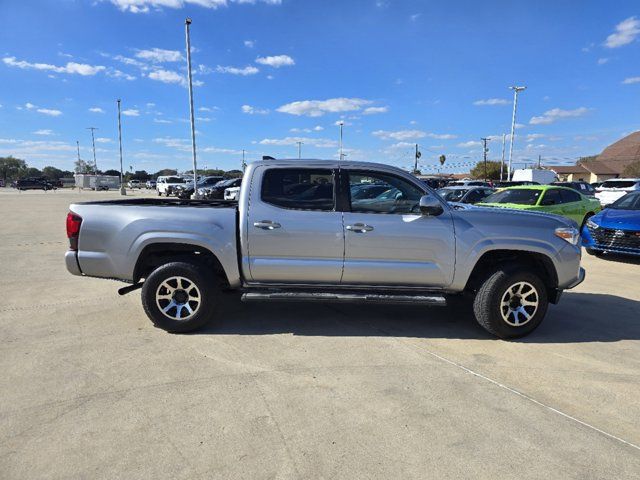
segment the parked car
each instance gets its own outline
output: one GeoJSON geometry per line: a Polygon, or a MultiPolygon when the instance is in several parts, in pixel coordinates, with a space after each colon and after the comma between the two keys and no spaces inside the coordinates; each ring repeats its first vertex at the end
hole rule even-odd
{"type": "Polygon", "coordinates": [[[57,187],[48,180],[44,178],[23,178],[25,179],[20,179],[15,182],[15,188],[22,191],[27,190],[44,190],[44,191],[57,189],[57,187]]]}
{"type": "Polygon", "coordinates": [[[596,188],[595,197],[599,200],[602,205],[607,205],[613,203],[626,194],[633,191],[640,191],[640,178],[627,178],[625,179],[613,179],[603,182],[601,186],[596,188]]]}
{"type": "Polygon", "coordinates": [[[156,187],[156,180],[151,180],[151,179],[146,181],[145,186],[148,189],[155,189],[156,187]]]}
{"type": "Polygon", "coordinates": [[[583,225],[585,220],[601,210],[601,206],[597,200],[586,197],[570,188],[547,185],[540,185],[536,186],[528,186],[510,187],[496,192],[476,205],[483,206],[507,208],[551,213],[564,216],[573,220],[579,225],[583,225]]]}
{"type": "MultiPolygon", "coordinates": [[[[176,185],[174,193],[177,197],[185,199],[185,198],[189,198],[193,195],[194,191],[193,182],[193,178],[181,185],[176,185]]],[[[202,189],[212,187],[224,180],[224,177],[220,176],[206,176],[208,177],[203,177],[198,180],[197,187],[199,190],[202,189]]]]}
{"type": "Polygon", "coordinates": [[[437,190],[437,193],[448,202],[471,204],[478,203],[496,191],[494,189],[486,187],[446,187],[437,190]]]}
{"type": "Polygon", "coordinates": [[[593,197],[595,194],[595,188],[590,185],[589,183],[581,181],[574,181],[570,182],[552,182],[551,185],[561,186],[573,189],[587,196],[593,197]]]}
{"type": "Polygon", "coordinates": [[[5,187],[5,183],[4,179],[0,179],[0,188],[5,187]]]}
{"type": "Polygon", "coordinates": [[[66,267],[71,274],[122,280],[132,284],[119,290],[122,295],[141,287],[143,308],[155,325],[172,332],[191,331],[218,317],[222,290],[237,290],[245,301],[301,301],[395,303],[445,306],[448,301],[464,303],[464,295],[471,297],[476,320],[491,333],[501,338],[520,337],[533,331],[543,320],[549,303],[557,303],[563,290],[579,285],[585,274],[580,265],[579,229],[563,217],[485,208],[455,210],[412,175],[400,169],[376,163],[325,161],[282,161],[270,159],[248,165],[241,188],[243,194],[238,204],[212,201],[139,198],[71,204],[66,226],[71,249],[65,255],[66,267]],[[393,202],[350,199],[340,186],[365,183],[385,183],[388,190],[398,190],[393,202]]]}
{"type": "Polygon", "coordinates": [[[609,253],[619,253],[640,256],[640,191],[628,193],[613,203],[609,205],[598,214],[588,219],[582,230],[583,245],[589,254],[598,255],[609,253]]]}
{"type": "Polygon", "coordinates": [[[210,199],[223,199],[225,189],[235,187],[239,187],[242,181],[242,178],[232,178],[234,179],[229,179],[218,182],[212,186],[200,187],[198,190],[199,194],[205,198],[210,199]]]}
{"type": "Polygon", "coordinates": [[[224,194],[224,200],[231,201],[236,201],[239,199],[240,189],[242,187],[233,187],[225,189],[224,194]]]}
{"type": "Polygon", "coordinates": [[[137,189],[141,188],[141,184],[140,180],[134,179],[128,181],[128,188],[132,189],[139,188],[137,189]]]}
{"type": "Polygon", "coordinates": [[[514,186],[533,185],[539,185],[540,183],[535,181],[522,180],[518,181],[496,181],[492,182],[493,188],[500,189],[514,186]]]}
{"type": "Polygon", "coordinates": [[[159,176],[157,179],[156,189],[159,197],[164,193],[167,197],[173,194],[173,189],[177,186],[186,183],[186,181],[184,178],[177,176],[159,176]]]}
{"type": "Polygon", "coordinates": [[[446,187],[468,187],[472,186],[491,187],[491,186],[488,182],[475,180],[461,180],[459,181],[452,181],[448,183],[447,183],[446,187]]]}

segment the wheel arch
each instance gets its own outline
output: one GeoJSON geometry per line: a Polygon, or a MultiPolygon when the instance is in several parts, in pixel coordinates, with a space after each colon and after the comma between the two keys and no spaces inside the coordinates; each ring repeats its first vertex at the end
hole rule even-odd
{"type": "Polygon", "coordinates": [[[138,282],[142,279],[147,277],[151,272],[160,266],[171,262],[182,261],[190,263],[195,263],[209,267],[217,274],[222,281],[225,287],[229,287],[229,281],[226,273],[221,263],[215,254],[211,250],[197,245],[183,243],[164,242],[160,243],[153,243],[145,246],[138,257],[134,268],[133,279],[134,283],[138,282]]]}

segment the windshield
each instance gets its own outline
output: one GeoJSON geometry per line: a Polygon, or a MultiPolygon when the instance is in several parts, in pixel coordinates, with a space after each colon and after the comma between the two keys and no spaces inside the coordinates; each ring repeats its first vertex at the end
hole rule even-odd
{"type": "Polygon", "coordinates": [[[640,192],[636,192],[632,193],[629,193],[619,199],[608,207],[608,208],[624,210],[640,210],[640,192]]]}
{"type": "Polygon", "coordinates": [[[183,183],[186,181],[182,178],[178,177],[170,177],[166,179],[166,183],[183,183]]]}
{"type": "Polygon", "coordinates": [[[639,182],[633,181],[628,181],[613,180],[609,181],[605,181],[601,186],[601,188],[630,188],[634,186],[634,185],[639,182]]]}
{"type": "Polygon", "coordinates": [[[535,205],[542,193],[542,190],[532,189],[514,189],[512,190],[505,190],[497,192],[485,198],[481,203],[508,204],[531,205],[535,205]]]}
{"type": "Polygon", "coordinates": [[[461,200],[467,191],[468,190],[462,189],[452,189],[444,188],[437,191],[446,201],[451,202],[457,202],[461,200]]]}

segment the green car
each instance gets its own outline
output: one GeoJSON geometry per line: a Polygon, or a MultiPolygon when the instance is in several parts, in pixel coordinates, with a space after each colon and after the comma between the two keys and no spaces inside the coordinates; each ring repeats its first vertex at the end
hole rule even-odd
{"type": "Polygon", "coordinates": [[[577,222],[581,227],[588,218],[601,210],[601,206],[598,200],[587,197],[570,188],[551,185],[527,185],[506,188],[498,191],[487,197],[475,205],[480,206],[496,207],[518,209],[549,213],[565,216],[577,222]]]}

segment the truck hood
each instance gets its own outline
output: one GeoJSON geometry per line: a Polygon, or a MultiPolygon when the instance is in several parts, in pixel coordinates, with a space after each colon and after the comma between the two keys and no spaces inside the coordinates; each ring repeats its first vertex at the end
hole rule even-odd
{"type": "Polygon", "coordinates": [[[576,222],[566,217],[550,213],[518,209],[494,205],[486,205],[480,206],[471,206],[465,205],[465,208],[455,208],[455,213],[462,218],[467,218],[482,222],[495,222],[503,224],[512,224],[516,229],[519,223],[528,224],[532,224],[536,223],[549,225],[553,224],[557,227],[578,227],[576,222]]]}

